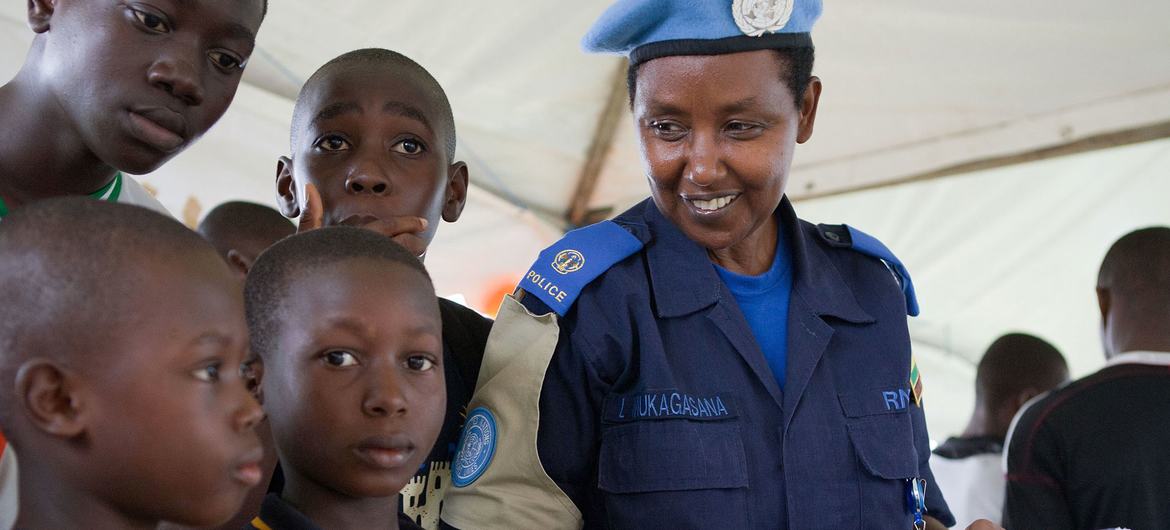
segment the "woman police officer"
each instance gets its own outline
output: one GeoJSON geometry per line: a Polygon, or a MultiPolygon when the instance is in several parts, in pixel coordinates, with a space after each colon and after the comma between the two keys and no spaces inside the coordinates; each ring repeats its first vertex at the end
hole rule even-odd
{"type": "Polygon", "coordinates": [[[795,144],[807,141],[812,134],[822,82],[812,75],[812,43],[808,33],[821,10],[820,0],[621,0],[603,15],[583,41],[587,50],[628,54],[632,108],[652,197],[612,220],[574,231],[542,253],[513,296],[505,299],[489,341],[442,513],[444,524],[461,528],[906,528],[955,523],[930,473],[928,439],[905,317],[918,312],[909,276],[894,256],[874,239],[847,226],[815,226],[798,219],[784,194],[795,144]]]}

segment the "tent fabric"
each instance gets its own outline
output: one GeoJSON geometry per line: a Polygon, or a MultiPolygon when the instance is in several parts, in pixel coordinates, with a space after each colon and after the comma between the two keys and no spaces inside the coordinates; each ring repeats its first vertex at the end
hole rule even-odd
{"type": "Polygon", "coordinates": [[[923,373],[929,426],[936,441],[963,430],[974,403],[974,369],[985,348],[1001,335],[1015,330],[1033,334],[1052,342],[1067,358],[1074,378],[1102,368],[1105,361],[1100,342],[1100,318],[1094,291],[1099,265],[1110,245],[1128,231],[1152,225],[1170,225],[1170,140],[1162,140],[954,177],[796,203],[798,215],[814,222],[845,223],[859,227],[881,240],[902,259],[914,280],[922,314],[910,320],[913,348],[923,373]]]}

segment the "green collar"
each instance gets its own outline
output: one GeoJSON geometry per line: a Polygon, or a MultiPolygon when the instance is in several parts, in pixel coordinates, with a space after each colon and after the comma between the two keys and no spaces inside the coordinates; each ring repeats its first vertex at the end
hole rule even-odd
{"type": "MultiPolygon", "coordinates": [[[[121,194],[123,177],[122,173],[118,171],[112,181],[100,189],[92,193],[88,194],[89,197],[110,202],[117,202],[121,194]]],[[[9,209],[1,197],[0,199],[0,218],[4,217],[9,213],[9,209]]]]}

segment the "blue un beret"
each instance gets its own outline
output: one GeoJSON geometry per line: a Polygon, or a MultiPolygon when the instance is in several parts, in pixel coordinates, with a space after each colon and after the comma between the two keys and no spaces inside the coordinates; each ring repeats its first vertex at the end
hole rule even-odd
{"type": "Polygon", "coordinates": [[[606,11],[584,36],[582,46],[587,52],[626,54],[633,66],[655,58],[676,55],[714,55],[768,49],[812,46],[810,30],[822,11],[822,0],[619,0],[606,11]]]}

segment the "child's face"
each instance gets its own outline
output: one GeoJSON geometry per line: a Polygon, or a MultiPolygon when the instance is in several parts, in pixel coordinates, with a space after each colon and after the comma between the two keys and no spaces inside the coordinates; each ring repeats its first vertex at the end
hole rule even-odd
{"type": "Polygon", "coordinates": [[[152,520],[161,519],[197,526],[220,524],[236,513],[249,489],[257,486],[261,478],[259,463],[263,454],[253,427],[263,417],[259,405],[247,390],[239,371],[247,349],[247,336],[239,284],[215,254],[207,252],[178,266],[172,257],[144,266],[141,292],[130,295],[138,298],[136,314],[128,314],[114,336],[109,364],[85,380],[94,399],[94,417],[87,434],[93,468],[89,479],[91,491],[108,491],[109,502],[125,513],[152,520]]]}
{"type": "Polygon", "coordinates": [[[339,68],[330,78],[322,80],[308,97],[303,121],[292,125],[300,128],[284,182],[278,182],[278,189],[286,203],[303,207],[304,197],[299,197],[306,183],[312,183],[320,193],[323,209],[322,226],[349,225],[363,227],[379,221],[391,222],[405,216],[427,219],[426,229],[418,233],[388,234],[416,255],[422,255],[434,236],[440,220],[455,221],[461,210],[467,183],[465,166],[461,163],[449,164],[451,153],[447,153],[446,140],[453,131],[444,130],[438,105],[410,76],[376,67],[363,68],[359,65],[339,68]]]}
{"type": "Polygon", "coordinates": [[[44,22],[45,51],[40,66],[50,86],[50,91],[89,149],[103,162],[130,173],[140,174],[154,170],[203,134],[222,116],[233,98],[243,73],[242,67],[253,51],[255,35],[262,20],[263,0],[137,0],[58,0],[55,10],[44,22]]]}
{"type": "Polygon", "coordinates": [[[443,422],[446,400],[442,355],[441,323],[436,299],[419,273],[403,265],[371,260],[353,260],[329,268],[297,273],[284,308],[273,355],[265,354],[262,383],[264,404],[285,474],[300,487],[307,483],[353,497],[392,497],[410,480],[433,446],[443,422]]]}

